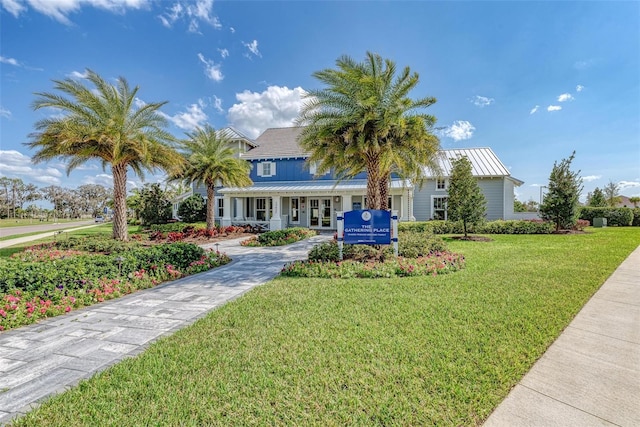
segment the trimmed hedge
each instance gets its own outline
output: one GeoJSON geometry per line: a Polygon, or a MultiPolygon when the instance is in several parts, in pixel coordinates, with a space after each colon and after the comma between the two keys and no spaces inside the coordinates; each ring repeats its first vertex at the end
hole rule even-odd
{"type": "MultiPolygon", "coordinates": [[[[529,220],[498,220],[476,225],[468,225],[468,232],[482,234],[550,234],[555,230],[554,225],[548,222],[529,220]]],[[[436,234],[460,234],[464,232],[462,223],[460,222],[433,220],[435,221],[417,222],[408,222],[398,223],[399,231],[409,231],[424,232],[436,234]]]]}
{"type": "Polygon", "coordinates": [[[634,208],[633,211],[633,217],[632,226],[640,226],[640,208],[634,208]]]}
{"type": "Polygon", "coordinates": [[[605,207],[583,207],[580,212],[580,219],[587,220],[593,225],[593,218],[607,218],[607,226],[629,226],[634,225],[634,210],[626,207],[617,208],[605,207]]]}

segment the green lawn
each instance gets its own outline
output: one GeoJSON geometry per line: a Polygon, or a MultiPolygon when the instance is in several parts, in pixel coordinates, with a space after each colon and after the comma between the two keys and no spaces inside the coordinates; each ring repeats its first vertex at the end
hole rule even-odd
{"type": "Polygon", "coordinates": [[[15,423],[20,426],[47,425],[429,425],[477,425],[483,421],[540,356],[621,261],[640,244],[640,227],[595,229],[581,235],[492,236],[493,243],[450,241],[450,248],[467,256],[467,269],[438,277],[363,280],[277,279],[220,308],[193,325],[153,345],[139,357],[127,360],[47,402],[15,423]]]}
{"type": "Polygon", "coordinates": [[[93,218],[70,219],[60,218],[52,219],[41,221],[39,219],[23,218],[6,218],[4,219],[0,219],[0,228],[16,227],[20,226],[37,225],[41,225],[59,223],[75,222],[84,221],[88,221],[93,218]]]}

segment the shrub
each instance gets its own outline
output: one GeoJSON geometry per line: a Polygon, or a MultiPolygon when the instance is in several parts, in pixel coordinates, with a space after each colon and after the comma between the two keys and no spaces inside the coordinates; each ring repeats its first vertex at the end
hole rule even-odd
{"type": "MultiPolygon", "coordinates": [[[[470,227],[468,231],[471,233],[490,234],[548,234],[552,232],[554,228],[551,223],[538,220],[497,220],[470,227]]],[[[436,234],[458,234],[463,233],[463,228],[461,222],[445,221],[438,221],[414,222],[404,222],[399,224],[399,231],[405,231],[424,232],[436,234]]]]}
{"type": "Polygon", "coordinates": [[[633,224],[634,218],[634,210],[626,207],[619,208],[603,207],[582,207],[580,214],[580,219],[587,220],[593,225],[593,218],[607,218],[607,226],[629,226],[633,224]]]}
{"type": "Polygon", "coordinates": [[[633,211],[633,217],[632,226],[640,226],[640,208],[634,208],[633,211]]]}
{"type": "Polygon", "coordinates": [[[179,217],[185,222],[190,223],[201,222],[206,220],[206,206],[205,202],[203,198],[200,194],[195,194],[185,199],[180,205],[177,212],[179,217]]]}
{"type": "Polygon", "coordinates": [[[316,231],[300,227],[294,227],[285,229],[269,231],[261,234],[255,238],[243,241],[241,245],[248,246],[280,246],[297,242],[306,238],[316,235],[316,231]]]}

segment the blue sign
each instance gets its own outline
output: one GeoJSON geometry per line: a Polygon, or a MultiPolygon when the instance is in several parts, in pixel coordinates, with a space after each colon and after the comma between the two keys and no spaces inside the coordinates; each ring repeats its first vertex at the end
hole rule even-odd
{"type": "Polygon", "coordinates": [[[344,243],[349,244],[367,244],[371,245],[382,244],[391,244],[391,216],[389,211],[383,210],[353,210],[344,213],[344,243]]]}

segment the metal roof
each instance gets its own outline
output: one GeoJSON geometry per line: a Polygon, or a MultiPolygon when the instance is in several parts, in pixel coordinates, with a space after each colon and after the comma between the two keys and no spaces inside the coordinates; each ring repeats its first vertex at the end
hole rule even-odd
{"type": "Polygon", "coordinates": [[[218,134],[228,138],[232,140],[242,140],[246,142],[253,147],[257,146],[256,142],[255,142],[243,134],[232,127],[227,127],[217,130],[218,134]]]}
{"type": "MultiPolygon", "coordinates": [[[[450,176],[452,168],[452,159],[457,159],[461,157],[466,156],[472,165],[472,175],[478,177],[503,177],[510,176],[510,172],[491,149],[486,147],[484,148],[450,149],[441,151],[439,161],[441,172],[441,176],[446,177],[450,176]]],[[[436,177],[432,174],[429,174],[430,177],[436,177]]]]}
{"type": "MultiPolygon", "coordinates": [[[[324,181],[259,183],[246,187],[229,187],[223,188],[217,191],[218,193],[227,194],[269,193],[289,193],[304,194],[312,192],[317,193],[332,193],[360,191],[364,194],[367,188],[366,180],[352,180],[340,182],[323,180],[324,181]]],[[[411,185],[407,181],[399,180],[391,180],[390,190],[401,190],[411,188],[411,185]]]]}

